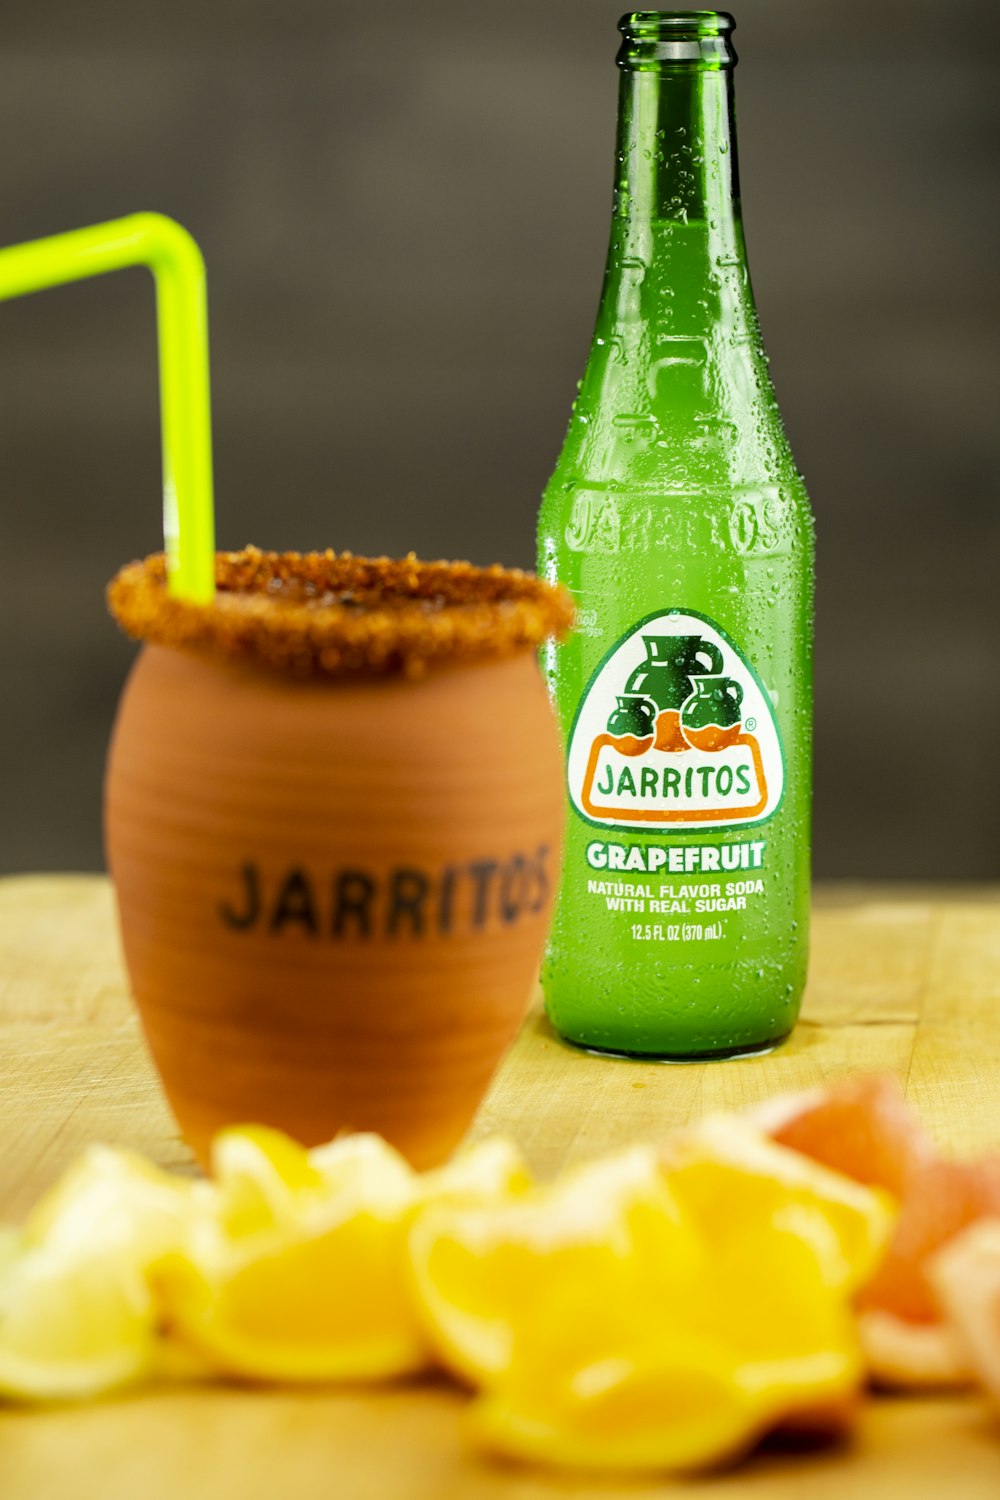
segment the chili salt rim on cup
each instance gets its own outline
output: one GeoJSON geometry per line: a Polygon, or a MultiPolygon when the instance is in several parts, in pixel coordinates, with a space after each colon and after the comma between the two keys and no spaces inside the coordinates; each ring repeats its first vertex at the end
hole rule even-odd
{"type": "Polygon", "coordinates": [[[210,602],[198,603],[172,596],[167,592],[165,556],[160,553],[125,566],[110,583],[106,595],[111,613],[128,636],[155,644],[193,650],[228,660],[253,661],[278,671],[300,676],[399,671],[417,677],[433,664],[505,657],[540,645],[548,636],[563,637],[573,622],[574,608],[568,592],[521,570],[474,566],[465,562],[422,562],[412,554],[402,559],[356,557],[348,552],[276,553],[249,547],[241,551],[215,554],[216,596],[210,602]]]}

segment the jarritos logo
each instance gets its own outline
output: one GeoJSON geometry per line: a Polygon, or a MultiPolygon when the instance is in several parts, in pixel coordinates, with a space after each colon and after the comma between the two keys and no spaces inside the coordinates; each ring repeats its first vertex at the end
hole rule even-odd
{"type": "Polygon", "coordinates": [[[572,804],[587,820],[598,824],[649,830],[650,826],[715,828],[755,823],[769,817],[780,803],[784,787],[784,763],[779,733],[770,699],[749,663],[729,638],[709,618],[689,611],[670,610],[645,618],[617,643],[597,670],[586,689],[569,739],[568,780],[572,804]]]}

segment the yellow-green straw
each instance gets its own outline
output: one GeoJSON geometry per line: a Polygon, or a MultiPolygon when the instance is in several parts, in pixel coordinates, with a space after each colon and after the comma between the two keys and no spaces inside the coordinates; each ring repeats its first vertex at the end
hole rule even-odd
{"type": "Polygon", "coordinates": [[[175,596],[204,603],[214,596],[214,525],[207,311],[204,262],[196,242],[182,226],[162,214],[140,213],[124,218],[0,249],[0,301],[139,264],[150,268],[156,283],[162,432],[164,534],[170,592],[175,596]]]}

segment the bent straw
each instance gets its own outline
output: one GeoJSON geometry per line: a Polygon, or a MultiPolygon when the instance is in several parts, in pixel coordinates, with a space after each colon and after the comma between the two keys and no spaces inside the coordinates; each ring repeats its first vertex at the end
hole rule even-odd
{"type": "Polygon", "coordinates": [[[162,442],[164,534],[169,591],[176,596],[203,603],[214,597],[214,528],[207,311],[204,262],[196,242],[182,226],[160,213],[139,214],[0,249],[0,301],[127,267],[145,265],[152,273],[156,283],[162,442]]]}

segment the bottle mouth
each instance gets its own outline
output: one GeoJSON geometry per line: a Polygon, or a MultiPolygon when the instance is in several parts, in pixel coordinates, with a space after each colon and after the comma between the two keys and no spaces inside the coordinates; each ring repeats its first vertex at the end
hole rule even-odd
{"type": "Polygon", "coordinates": [[[686,11],[640,11],[626,13],[617,25],[624,39],[617,60],[619,67],[631,71],[694,63],[717,69],[734,66],[738,59],[729,37],[737,24],[730,13],[710,10],[686,11]]]}

